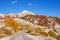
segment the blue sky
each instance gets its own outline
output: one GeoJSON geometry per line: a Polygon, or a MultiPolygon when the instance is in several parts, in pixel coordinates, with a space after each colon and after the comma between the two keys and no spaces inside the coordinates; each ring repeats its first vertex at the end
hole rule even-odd
{"type": "Polygon", "coordinates": [[[60,0],[0,0],[0,13],[6,14],[11,13],[17,13],[22,11],[25,10],[31,11],[39,15],[41,14],[49,16],[56,16],[60,17],[60,0]]]}

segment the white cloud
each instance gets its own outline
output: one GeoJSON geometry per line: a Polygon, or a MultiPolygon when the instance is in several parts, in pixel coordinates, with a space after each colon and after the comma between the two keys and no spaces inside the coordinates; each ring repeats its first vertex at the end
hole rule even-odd
{"type": "Polygon", "coordinates": [[[29,6],[33,5],[31,4],[33,3],[28,3],[29,6]]]}
{"type": "Polygon", "coordinates": [[[17,0],[13,1],[11,3],[13,4],[17,3],[17,0]]]}

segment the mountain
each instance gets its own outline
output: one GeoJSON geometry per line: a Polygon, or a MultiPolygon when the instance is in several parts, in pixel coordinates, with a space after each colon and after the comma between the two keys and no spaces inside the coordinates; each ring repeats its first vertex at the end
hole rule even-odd
{"type": "Polygon", "coordinates": [[[30,15],[36,15],[34,13],[27,10],[23,10],[23,11],[17,14],[17,15],[23,17],[21,16],[30,15]]]}

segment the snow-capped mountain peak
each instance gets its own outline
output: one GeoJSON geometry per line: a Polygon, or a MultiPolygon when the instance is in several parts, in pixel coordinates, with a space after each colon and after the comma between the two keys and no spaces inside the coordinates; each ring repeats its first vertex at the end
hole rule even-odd
{"type": "Polygon", "coordinates": [[[22,13],[25,14],[33,14],[34,16],[34,13],[27,10],[23,10],[22,13]]]}
{"type": "Polygon", "coordinates": [[[23,9],[22,13],[28,12],[30,11],[24,10],[23,9]]]}
{"type": "Polygon", "coordinates": [[[35,15],[34,13],[27,10],[23,10],[23,11],[17,14],[20,16],[30,15],[32,15],[30,14],[35,15]]]}

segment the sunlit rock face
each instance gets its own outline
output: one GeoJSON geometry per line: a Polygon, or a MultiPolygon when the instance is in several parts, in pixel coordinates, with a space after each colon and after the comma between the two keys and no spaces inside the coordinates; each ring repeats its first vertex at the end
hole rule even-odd
{"type": "Polygon", "coordinates": [[[48,26],[54,26],[56,24],[60,25],[60,20],[59,22],[60,18],[56,17],[58,18],[55,18],[50,16],[38,15],[27,15],[22,17],[21,18],[28,21],[29,21],[33,23],[39,24],[40,21],[40,25],[41,25],[45,26],[45,25],[48,26]],[[43,24],[44,24],[44,25],[43,25],[43,24]]]}

